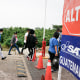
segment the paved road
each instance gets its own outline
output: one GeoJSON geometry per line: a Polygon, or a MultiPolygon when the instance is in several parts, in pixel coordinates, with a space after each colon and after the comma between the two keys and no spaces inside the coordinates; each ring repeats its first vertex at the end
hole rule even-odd
{"type": "MultiPolygon", "coordinates": [[[[24,60],[24,57],[21,55],[16,54],[16,56],[14,52],[11,52],[12,55],[8,55],[6,54],[9,52],[5,51],[2,53],[6,56],[7,56],[7,59],[3,60],[0,60],[0,80],[31,80],[30,77],[29,73],[28,75],[28,70],[24,60]],[[19,62],[22,61],[25,68],[25,72],[27,73],[25,73],[27,77],[16,77],[18,76],[17,64],[17,62],[19,62]]],[[[18,68],[18,69],[22,69],[20,68],[18,68]]],[[[19,67],[19,64],[18,65],[19,67]]],[[[19,71],[19,73],[20,73],[20,72],[19,71]]]]}
{"type": "MultiPolygon", "coordinates": [[[[45,73],[46,69],[41,70],[37,70],[35,67],[37,64],[38,62],[38,57],[37,60],[37,61],[33,62],[29,61],[28,62],[25,55],[29,54],[28,53],[27,51],[24,51],[25,54],[23,55],[16,54],[18,53],[13,51],[10,53],[13,55],[6,55],[9,53],[7,51],[3,51],[3,54],[8,57],[7,58],[6,60],[0,60],[0,80],[41,80],[41,75],[44,74],[45,76],[45,73]],[[17,64],[16,66],[17,62],[18,61],[24,62],[23,63],[23,64],[25,68],[26,76],[28,77],[17,77],[17,70],[18,72],[17,68],[17,64]]],[[[77,80],[72,74],[63,68],[62,69],[62,75],[61,80],[77,80]]],[[[57,80],[58,72],[54,72],[56,73],[52,73],[52,76],[53,80],[57,80]]],[[[43,59],[43,66],[46,68],[48,60],[49,59],[43,59]]],[[[40,54],[38,52],[37,56],[40,54]]],[[[48,56],[48,54],[45,55],[48,56]]]]}

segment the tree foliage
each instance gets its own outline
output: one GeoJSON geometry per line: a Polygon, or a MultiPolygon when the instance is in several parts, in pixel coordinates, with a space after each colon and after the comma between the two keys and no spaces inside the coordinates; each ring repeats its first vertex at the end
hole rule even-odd
{"type": "MultiPolygon", "coordinates": [[[[10,43],[12,36],[14,33],[15,32],[17,31],[18,40],[17,44],[20,48],[21,47],[24,45],[24,36],[26,32],[26,30],[29,28],[14,27],[16,28],[11,27],[9,28],[5,28],[3,29],[3,33],[1,37],[1,43],[3,47],[10,47],[10,43]]],[[[38,40],[38,42],[37,47],[41,47],[42,46],[43,34],[43,28],[36,28],[35,31],[36,36],[38,40]]],[[[54,33],[56,29],[51,29],[53,30],[49,29],[46,29],[45,32],[45,36],[46,46],[49,46],[49,39],[53,36],[53,32],[54,33]]],[[[57,26],[53,27],[56,28],[56,27],[57,26]]],[[[59,26],[58,25],[58,27],[59,27],[59,26]]]]}
{"type": "Polygon", "coordinates": [[[57,30],[57,28],[58,28],[62,29],[62,25],[53,25],[53,29],[57,30]]]}

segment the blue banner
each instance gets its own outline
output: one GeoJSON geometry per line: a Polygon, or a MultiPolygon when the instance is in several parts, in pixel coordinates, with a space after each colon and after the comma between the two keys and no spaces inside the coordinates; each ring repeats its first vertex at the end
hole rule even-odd
{"type": "Polygon", "coordinates": [[[63,35],[62,34],[61,48],[60,55],[59,64],[63,67],[67,69],[69,71],[76,77],[77,77],[78,80],[80,80],[80,37],[75,36],[63,35]]]}

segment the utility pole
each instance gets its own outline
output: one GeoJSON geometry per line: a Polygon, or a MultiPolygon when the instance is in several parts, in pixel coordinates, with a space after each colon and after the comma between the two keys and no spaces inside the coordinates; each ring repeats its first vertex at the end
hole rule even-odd
{"type": "Polygon", "coordinates": [[[47,6],[47,0],[45,0],[45,10],[44,21],[44,26],[43,35],[43,39],[45,39],[45,30],[46,24],[46,20],[47,14],[46,16],[47,6]]]}

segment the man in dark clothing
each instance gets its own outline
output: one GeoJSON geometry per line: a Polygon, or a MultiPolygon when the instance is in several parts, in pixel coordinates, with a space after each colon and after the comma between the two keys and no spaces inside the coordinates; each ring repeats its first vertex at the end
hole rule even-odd
{"type": "Polygon", "coordinates": [[[20,55],[20,51],[17,45],[16,44],[17,40],[18,42],[17,36],[17,32],[15,32],[11,40],[11,45],[8,55],[11,55],[10,52],[13,47],[16,47],[17,50],[20,55]]]}
{"type": "Polygon", "coordinates": [[[30,30],[30,32],[27,38],[27,44],[29,52],[28,56],[27,57],[28,59],[30,55],[31,56],[31,60],[32,60],[33,54],[35,50],[35,46],[37,42],[37,39],[34,33],[36,32],[34,30],[30,30]]]}

